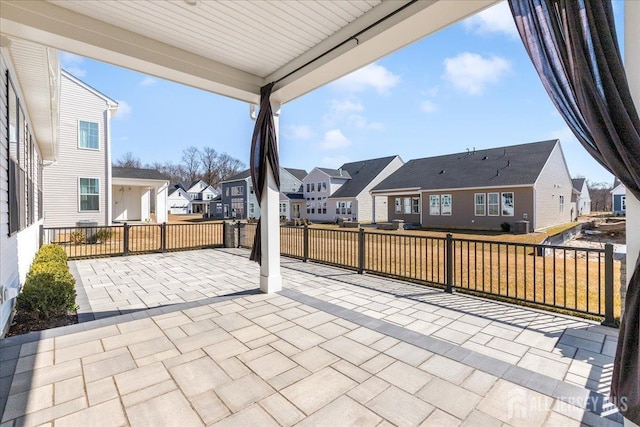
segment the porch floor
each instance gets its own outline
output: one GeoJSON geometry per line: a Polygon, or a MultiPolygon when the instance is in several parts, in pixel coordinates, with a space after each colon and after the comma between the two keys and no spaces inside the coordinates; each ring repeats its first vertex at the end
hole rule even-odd
{"type": "Polygon", "coordinates": [[[621,425],[621,417],[606,400],[618,331],[589,321],[459,294],[448,295],[440,290],[321,265],[282,258],[283,292],[268,295],[257,292],[258,266],[248,260],[248,251],[218,249],[77,261],[70,263],[77,280],[81,324],[0,340],[0,389],[1,427],[29,425],[183,425],[463,425],[468,426],[621,425]]]}

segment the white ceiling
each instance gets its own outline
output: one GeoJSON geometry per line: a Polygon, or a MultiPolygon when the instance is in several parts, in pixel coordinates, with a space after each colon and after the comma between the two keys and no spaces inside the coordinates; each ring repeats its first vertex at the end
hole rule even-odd
{"type": "Polygon", "coordinates": [[[24,39],[249,102],[258,103],[260,86],[278,80],[271,98],[276,102],[285,103],[497,2],[499,0],[349,0],[304,0],[300,1],[256,0],[197,0],[195,7],[182,0],[1,0],[0,5],[0,29],[5,35],[24,39]]]}

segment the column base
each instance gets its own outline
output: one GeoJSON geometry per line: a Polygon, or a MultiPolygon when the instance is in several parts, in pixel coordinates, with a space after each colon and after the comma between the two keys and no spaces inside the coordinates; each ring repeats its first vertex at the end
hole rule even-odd
{"type": "Polygon", "coordinates": [[[261,275],[260,278],[260,291],[264,293],[274,293],[282,290],[282,276],[278,274],[279,275],[272,275],[267,276],[261,275]]]}

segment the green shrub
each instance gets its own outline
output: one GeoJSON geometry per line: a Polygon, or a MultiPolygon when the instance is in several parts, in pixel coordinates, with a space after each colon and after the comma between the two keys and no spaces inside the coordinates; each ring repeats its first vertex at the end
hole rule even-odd
{"type": "Polygon", "coordinates": [[[510,232],[511,228],[511,223],[507,222],[503,222],[501,225],[501,227],[502,231],[506,232],[510,232]]]}
{"type": "Polygon", "coordinates": [[[105,242],[111,239],[113,235],[113,230],[110,228],[100,228],[102,229],[97,230],[95,234],[96,241],[105,242]]]}
{"type": "Polygon", "coordinates": [[[75,280],[69,271],[68,264],[56,261],[34,262],[31,267],[24,286],[17,300],[16,308],[35,318],[44,319],[62,315],[77,308],[75,301],[76,294],[74,286],[75,280]]]}
{"type": "Polygon", "coordinates": [[[70,240],[72,243],[79,244],[84,243],[86,240],[86,234],[82,231],[78,230],[70,233],[70,240]]]}
{"type": "Polygon", "coordinates": [[[54,244],[47,244],[49,245],[44,245],[40,248],[35,257],[33,263],[53,262],[57,262],[61,263],[66,264],[67,260],[67,255],[62,246],[54,244]]]}

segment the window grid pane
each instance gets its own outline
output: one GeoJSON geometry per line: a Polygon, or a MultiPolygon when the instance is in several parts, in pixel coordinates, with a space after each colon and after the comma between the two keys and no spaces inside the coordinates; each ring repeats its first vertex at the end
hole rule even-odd
{"type": "Polygon", "coordinates": [[[81,121],[80,122],[79,128],[80,146],[82,148],[99,149],[99,142],[98,123],[81,121]]]}

